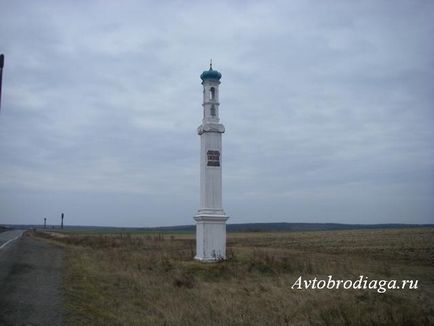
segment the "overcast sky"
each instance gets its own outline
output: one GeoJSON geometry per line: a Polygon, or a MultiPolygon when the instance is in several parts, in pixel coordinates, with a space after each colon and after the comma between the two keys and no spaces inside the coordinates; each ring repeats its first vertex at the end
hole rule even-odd
{"type": "Polygon", "coordinates": [[[45,216],[50,223],[58,223],[61,211],[65,213],[65,224],[82,225],[143,226],[191,224],[199,205],[199,137],[196,130],[202,119],[202,86],[199,76],[213,58],[213,67],[222,73],[220,92],[220,118],[226,129],[223,139],[223,204],[230,223],[259,222],[434,223],[434,1],[20,1],[0,0],[0,52],[5,54],[2,102],[0,117],[0,223],[41,223],[45,216]]]}

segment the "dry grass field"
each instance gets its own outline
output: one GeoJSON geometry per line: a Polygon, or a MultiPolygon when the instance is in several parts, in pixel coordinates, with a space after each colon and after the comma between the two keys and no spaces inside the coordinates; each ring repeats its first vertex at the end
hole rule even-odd
{"type": "Polygon", "coordinates": [[[64,247],[66,251],[64,285],[67,314],[66,321],[71,325],[287,325],[434,325],[434,229],[401,229],[397,230],[369,230],[268,233],[228,233],[228,261],[211,264],[203,264],[193,260],[195,245],[193,234],[78,234],[33,232],[34,237],[44,238],[64,247]],[[380,294],[376,290],[312,289],[292,289],[291,287],[300,275],[304,279],[326,279],[329,274],[335,279],[354,280],[363,275],[371,280],[419,280],[418,289],[390,290],[380,294]]]}

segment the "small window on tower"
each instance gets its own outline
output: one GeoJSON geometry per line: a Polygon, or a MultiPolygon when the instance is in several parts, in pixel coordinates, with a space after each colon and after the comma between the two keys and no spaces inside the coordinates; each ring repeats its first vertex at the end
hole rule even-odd
{"type": "Polygon", "coordinates": [[[215,99],[215,89],[216,88],[212,87],[210,89],[210,99],[213,100],[215,99]]]}
{"type": "Polygon", "coordinates": [[[210,109],[210,112],[211,116],[215,117],[216,115],[216,110],[214,105],[212,105],[210,109]]]}
{"type": "Polygon", "coordinates": [[[207,153],[208,161],[207,166],[213,166],[217,167],[220,166],[220,153],[219,151],[209,150],[207,153]]]}

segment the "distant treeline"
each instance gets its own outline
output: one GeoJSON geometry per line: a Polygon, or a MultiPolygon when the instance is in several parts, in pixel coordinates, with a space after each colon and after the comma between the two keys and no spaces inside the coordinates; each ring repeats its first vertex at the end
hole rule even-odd
{"type": "Polygon", "coordinates": [[[8,230],[9,229],[5,227],[0,225],[0,232],[3,232],[8,230]]]}
{"type": "MultiPolygon", "coordinates": [[[[310,231],[333,230],[369,229],[388,229],[411,228],[415,228],[434,227],[434,224],[349,224],[327,223],[254,223],[232,224],[227,224],[227,232],[265,232],[288,231],[310,231]]],[[[143,230],[152,231],[195,231],[195,225],[183,225],[181,226],[155,227],[151,228],[143,228],[143,230]]]]}
{"type": "Polygon", "coordinates": [[[229,231],[240,231],[245,230],[254,231],[257,229],[260,231],[298,231],[321,230],[338,230],[361,229],[387,229],[406,228],[429,227],[434,227],[434,224],[429,225],[405,224],[349,224],[327,223],[253,223],[251,224],[232,224],[231,226],[233,229],[229,231]]]}
{"type": "MultiPolygon", "coordinates": [[[[434,224],[350,224],[328,223],[291,223],[282,222],[278,223],[255,223],[227,224],[227,232],[268,232],[291,231],[313,231],[336,230],[376,229],[389,229],[412,228],[427,228],[434,227],[434,224]]],[[[195,225],[181,225],[179,226],[153,227],[136,228],[89,226],[65,226],[65,229],[86,230],[93,230],[117,232],[139,232],[143,231],[174,232],[191,232],[195,231],[195,225]]],[[[11,228],[31,229],[34,228],[43,228],[43,225],[6,225],[6,227],[11,228]]],[[[58,226],[47,225],[47,229],[57,229],[60,227],[58,226]]],[[[5,226],[0,226],[0,231],[5,230],[5,226]]]]}

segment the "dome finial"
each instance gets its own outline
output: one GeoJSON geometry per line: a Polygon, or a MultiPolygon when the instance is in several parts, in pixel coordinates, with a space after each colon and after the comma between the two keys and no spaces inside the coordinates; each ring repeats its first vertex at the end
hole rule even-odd
{"type": "Polygon", "coordinates": [[[222,76],[221,73],[216,70],[213,70],[212,65],[212,59],[210,59],[210,66],[209,70],[204,71],[200,76],[200,77],[203,81],[206,80],[211,80],[218,81],[220,80],[222,76]]]}

